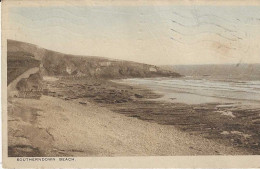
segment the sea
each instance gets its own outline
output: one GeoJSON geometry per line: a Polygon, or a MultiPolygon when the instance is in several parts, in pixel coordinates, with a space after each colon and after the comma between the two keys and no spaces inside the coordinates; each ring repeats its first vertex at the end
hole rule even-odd
{"type": "Polygon", "coordinates": [[[145,87],[150,89],[164,96],[158,99],[161,100],[165,100],[171,102],[191,104],[218,103],[222,103],[229,104],[229,103],[248,106],[260,107],[260,64],[250,65],[195,65],[173,66],[169,68],[183,75],[183,77],[177,78],[139,78],[123,79],[121,82],[129,84],[137,85],[145,87]]]}

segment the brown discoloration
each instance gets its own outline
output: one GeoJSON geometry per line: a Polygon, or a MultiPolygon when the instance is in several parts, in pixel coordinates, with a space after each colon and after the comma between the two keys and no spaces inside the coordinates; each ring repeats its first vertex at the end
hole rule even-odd
{"type": "Polygon", "coordinates": [[[211,47],[213,51],[215,51],[220,54],[224,56],[229,56],[229,54],[233,51],[231,50],[236,50],[236,48],[232,47],[232,45],[230,42],[229,44],[216,41],[212,41],[211,43],[211,47]]]}

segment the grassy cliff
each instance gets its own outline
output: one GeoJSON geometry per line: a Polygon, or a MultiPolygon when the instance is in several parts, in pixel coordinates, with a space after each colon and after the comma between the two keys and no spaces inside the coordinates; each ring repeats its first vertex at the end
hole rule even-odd
{"type": "Polygon", "coordinates": [[[12,40],[8,40],[7,46],[8,48],[8,83],[9,83],[18,76],[25,71],[33,67],[40,66],[43,74],[50,76],[83,76],[90,77],[115,79],[116,78],[130,78],[137,77],[135,78],[150,77],[177,77],[181,75],[172,71],[162,69],[156,66],[128,61],[119,60],[115,60],[107,58],[90,56],[79,56],[61,53],[45,49],[32,44],[12,40]]]}

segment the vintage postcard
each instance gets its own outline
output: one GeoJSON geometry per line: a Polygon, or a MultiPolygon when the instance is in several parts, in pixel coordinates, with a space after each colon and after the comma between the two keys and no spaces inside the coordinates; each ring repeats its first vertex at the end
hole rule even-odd
{"type": "Polygon", "coordinates": [[[260,1],[211,1],[131,0],[77,0],[3,0],[2,5],[2,88],[3,136],[3,166],[9,168],[63,167],[67,168],[84,167],[192,167],[260,167],[260,1]]]}

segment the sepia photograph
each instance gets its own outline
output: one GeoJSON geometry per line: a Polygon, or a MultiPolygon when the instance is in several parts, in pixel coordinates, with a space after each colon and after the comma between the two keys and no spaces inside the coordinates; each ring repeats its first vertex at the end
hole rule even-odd
{"type": "Polygon", "coordinates": [[[13,5],[5,0],[3,4],[5,19],[2,20],[5,31],[2,41],[5,45],[3,52],[6,57],[2,62],[6,63],[5,71],[6,99],[6,123],[7,157],[123,157],[154,156],[227,156],[260,155],[260,5],[225,5],[193,4],[192,2],[188,5],[156,0],[151,3],[123,3],[117,4],[108,2],[104,4],[94,3],[86,4],[69,2],[59,5],[50,2],[46,5],[23,5],[19,3],[13,5]]]}

